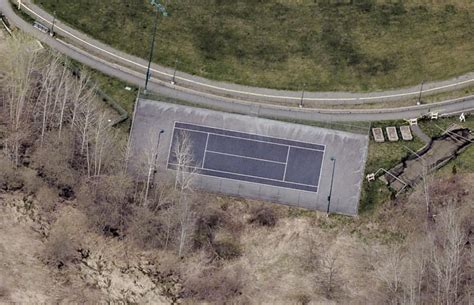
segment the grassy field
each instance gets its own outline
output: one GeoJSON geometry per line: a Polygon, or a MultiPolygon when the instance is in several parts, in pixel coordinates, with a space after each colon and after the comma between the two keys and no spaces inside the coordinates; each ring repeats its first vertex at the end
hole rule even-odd
{"type": "MultiPolygon", "coordinates": [[[[470,0],[427,1],[411,0],[398,3],[370,0],[353,1],[353,5],[342,3],[350,1],[331,1],[297,0],[239,1],[215,0],[163,0],[171,16],[160,19],[155,61],[173,67],[176,59],[180,60],[177,69],[209,78],[257,86],[299,90],[304,82],[308,90],[344,90],[363,91],[390,88],[418,84],[423,80],[442,79],[474,70],[474,27],[474,3],[470,0]]],[[[92,36],[127,52],[146,58],[148,54],[154,14],[148,0],[77,1],[73,0],[34,0],[50,12],[56,11],[58,17],[92,36]]]]}

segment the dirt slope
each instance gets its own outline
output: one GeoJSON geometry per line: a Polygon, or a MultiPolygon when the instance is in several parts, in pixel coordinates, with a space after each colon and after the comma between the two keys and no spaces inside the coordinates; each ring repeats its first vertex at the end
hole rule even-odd
{"type": "Polygon", "coordinates": [[[49,304],[59,302],[83,302],[88,303],[89,299],[85,298],[86,290],[88,295],[96,297],[98,293],[84,287],[80,284],[71,281],[58,272],[52,270],[39,259],[44,247],[38,226],[21,213],[21,209],[11,207],[23,201],[20,195],[12,195],[0,194],[0,303],[31,304],[49,304]]]}

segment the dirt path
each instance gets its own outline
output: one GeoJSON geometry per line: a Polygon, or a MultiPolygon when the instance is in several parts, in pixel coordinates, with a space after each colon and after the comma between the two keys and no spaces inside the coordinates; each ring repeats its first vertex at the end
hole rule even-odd
{"type": "Polygon", "coordinates": [[[430,143],[431,139],[429,136],[424,133],[418,125],[412,125],[411,128],[412,132],[417,136],[426,144],[430,143]]]}
{"type": "Polygon", "coordinates": [[[457,129],[450,132],[448,136],[447,132],[441,137],[434,140],[430,144],[409,157],[409,158],[403,161],[390,170],[391,175],[386,174],[385,177],[390,184],[391,188],[398,192],[407,186],[413,187],[424,179],[424,176],[440,168],[456,157],[460,153],[471,144],[473,139],[468,129],[457,129]],[[395,180],[393,176],[397,177],[395,180]]]}

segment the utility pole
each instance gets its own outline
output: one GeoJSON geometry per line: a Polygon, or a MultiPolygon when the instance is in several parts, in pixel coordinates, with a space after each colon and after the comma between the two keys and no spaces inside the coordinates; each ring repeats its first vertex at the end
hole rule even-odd
{"type": "Polygon", "coordinates": [[[424,79],[421,83],[421,86],[419,96],[417,103],[417,105],[421,105],[421,100],[423,88],[424,83],[424,79]]]}
{"type": "Polygon", "coordinates": [[[144,92],[146,95],[147,91],[148,83],[151,76],[151,64],[153,56],[156,34],[157,31],[158,17],[161,12],[161,15],[165,17],[169,15],[168,14],[164,6],[157,2],[157,0],[151,0],[151,5],[155,7],[155,16],[153,33],[150,52],[149,61],[147,69],[146,76],[144,92]]]}
{"type": "Polygon", "coordinates": [[[327,216],[329,216],[330,210],[330,206],[332,193],[334,177],[336,162],[336,158],[332,156],[330,160],[333,162],[332,173],[330,188],[330,191],[328,197],[327,214],[327,216]]]}
{"type": "Polygon", "coordinates": [[[176,84],[175,78],[176,76],[177,68],[179,61],[177,58],[175,61],[175,64],[174,71],[171,84],[174,85],[176,84]]]}
{"type": "Polygon", "coordinates": [[[56,11],[54,11],[53,14],[53,18],[52,25],[50,33],[50,35],[52,38],[55,34],[54,33],[54,29],[56,18],[56,11]]]}

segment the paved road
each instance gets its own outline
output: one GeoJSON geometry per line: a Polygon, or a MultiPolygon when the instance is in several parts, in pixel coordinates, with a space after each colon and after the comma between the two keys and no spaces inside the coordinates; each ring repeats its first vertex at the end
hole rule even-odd
{"type": "MultiPolygon", "coordinates": [[[[276,90],[244,86],[210,80],[180,72],[178,72],[176,78],[179,85],[194,89],[198,91],[250,101],[292,104],[298,104],[301,98],[301,92],[276,90]]],[[[55,31],[64,37],[68,38],[73,44],[91,52],[98,54],[102,57],[141,72],[146,68],[147,62],[141,59],[119,51],[92,38],[60,22],[56,22],[55,31]]],[[[329,104],[343,103],[350,104],[358,104],[370,102],[378,102],[411,98],[418,96],[420,90],[420,86],[380,92],[364,93],[332,92],[305,93],[305,103],[309,104],[314,102],[329,104]]],[[[474,84],[474,72],[448,80],[424,84],[422,94],[426,95],[451,90],[474,84]]],[[[31,0],[22,0],[23,10],[51,27],[52,16],[40,7],[33,4],[31,0]]],[[[165,81],[171,81],[174,70],[153,64],[153,74],[158,78],[165,81]]],[[[9,2],[6,0],[2,0],[1,2],[9,2]]]]}
{"type": "MultiPolygon", "coordinates": [[[[228,97],[218,96],[208,92],[199,91],[192,88],[172,86],[168,81],[152,78],[148,88],[152,91],[158,92],[162,95],[196,104],[232,112],[275,118],[303,120],[332,121],[371,121],[414,118],[425,114],[431,111],[438,111],[442,113],[460,111],[468,109],[474,109],[474,96],[457,100],[433,104],[391,109],[348,110],[324,109],[309,109],[268,104],[264,103],[256,103],[228,97]]],[[[8,0],[0,0],[0,10],[8,19],[14,25],[64,54],[84,64],[107,74],[138,86],[142,86],[144,82],[144,74],[119,63],[104,59],[57,39],[53,38],[34,29],[31,25],[15,14],[8,0]]]]}

